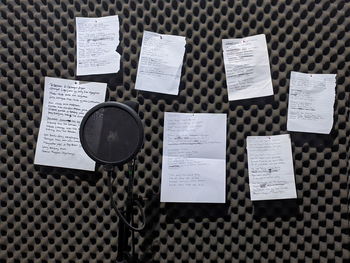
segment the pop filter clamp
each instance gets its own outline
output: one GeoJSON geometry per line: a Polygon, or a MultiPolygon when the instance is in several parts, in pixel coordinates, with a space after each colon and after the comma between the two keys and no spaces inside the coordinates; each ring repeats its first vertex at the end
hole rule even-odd
{"type": "Polygon", "coordinates": [[[143,209],[139,201],[133,197],[133,190],[136,156],[142,147],[144,138],[144,130],[141,120],[138,115],[138,103],[130,101],[124,104],[116,102],[106,102],[98,104],[87,112],[83,118],[81,123],[79,132],[81,144],[87,155],[97,163],[103,166],[108,175],[107,181],[111,205],[119,217],[118,247],[117,262],[122,263],[133,263],[137,262],[134,245],[134,233],[143,230],[145,226],[145,217],[143,209]],[[128,163],[128,178],[127,195],[125,209],[121,210],[118,206],[113,197],[113,173],[116,166],[125,164],[128,163]],[[134,207],[138,209],[141,219],[141,225],[134,226],[134,207]],[[131,253],[127,253],[127,248],[129,233],[131,234],[131,253]]]}

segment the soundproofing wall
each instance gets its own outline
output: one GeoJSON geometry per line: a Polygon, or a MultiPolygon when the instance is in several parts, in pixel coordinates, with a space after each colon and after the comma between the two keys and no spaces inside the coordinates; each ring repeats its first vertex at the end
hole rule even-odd
{"type": "MultiPolygon", "coordinates": [[[[146,210],[147,228],[136,235],[136,251],[140,262],[343,262],[350,260],[349,215],[349,176],[348,172],[350,127],[349,119],[350,65],[350,2],[346,0],[300,0],[214,1],[182,0],[178,1],[152,0],[2,0],[0,7],[0,67],[1,71],[0,110],[0,262],[75,262],[114,262],[117,255],[118,218],[110,206],[106,176],[100,166],[95,173],[48,167],[39,167],[33,164],[42,111],[44,76],[96,81],[108,83],[108,100],[122,102],[129,100],[139,101],[140,115],[145,128],[145,144],[138,157],[134,193],[140,195],[146,210]],[[298,200],[254,202],[250,201],[246,147],[246,137],[250,135],[274,135],[286,133],[288,92],[291,71],[337,74],[336,99],[334,110],[334,125],[330,135],[322,135],[291,132],[296,185],[298,200]],[[159,202],[161,178],[164,112],[194,112],[227,113],[227,187],[225,204],[165,204],[159,202]],[[228,102],[222,50],[222,39],[250,36],[265,33],[269,54],[274,92],[275,96],[228,102]],[[179,95],[171,96],[134,90],[143,30],[185,36],[187,42],[179,95]],[[76,60],[75,17],[100,17],[117,14],[120,19],[120,31],[121,73],[76,78],[76,60]]],[[[115,195],[121,208],[126,197],[127,166],[116,169],[115,195]]]]}

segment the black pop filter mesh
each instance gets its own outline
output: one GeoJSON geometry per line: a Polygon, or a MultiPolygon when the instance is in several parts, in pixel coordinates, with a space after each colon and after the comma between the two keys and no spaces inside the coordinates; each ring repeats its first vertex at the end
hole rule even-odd
{"type": "Polygon", "coordinates": [[[82,145],[85,151],[92,159],[101,164],[109,164],[116,165],[126,163],[135,156],[142,146],[143,140],[143,129],[141,121],[135,111],[133,111],[130,107],[120,103],[109,102],[100,104],[91,109],[85,116],[82,121],[80,134],[82,145]]]}

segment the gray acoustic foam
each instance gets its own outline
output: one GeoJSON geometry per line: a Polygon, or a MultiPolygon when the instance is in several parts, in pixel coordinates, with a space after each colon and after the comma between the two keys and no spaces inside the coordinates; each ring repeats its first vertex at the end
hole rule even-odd
{"type": "MultiPolygon", "coordinates": [[[[138,157],[134,194],[140,194],[146,208],[147,228],[137,235],[136,251],[141,262],[344,262],[350,259],[349,241],[348,162],[350,127],[349,122],[350,64],[350,2],[346,0],[200,1],[70,0],[2,0],[0,11],[1,114],[0,191],[0,262],[114,262],[117,254],[118,218],[110,208],[106,176],[99,167],[96,173],[34,166],[33,162],[42,109],[44,76],[75,79],[75,16],[97,17],[118,14],[120,18],[122,65],[121,74],[85,77],[80,79],[107,82],[109,100],[121,101],[134,100],[140,102],[140,113],[145,129],[145,144],[138,157]],[[159,204],[164,111],[181,112],[224,112],[228,114],[227,148],[227,203],[223,205],[195,204],[159,204]],[[330,135],[291,133],[298,200],[250,202],[245,138],[249,135],[269,135],[286,133],[288,90],[291,70],[303,72],[337,74],[336,101],[334,112],[334,126],[330,135]],[[257,99],[229,102],[226,88],[221,39],[243,37],[262,33],[266,35],[275,95],[257,99]],[[143,30],[186,36],[187,44],[182,73],[179,96],[169,96],[138,91],[134,89],[143,30]]],[[[125,200],[126,167],[120,167],[114,189],[121,207],[125,200]]]]}

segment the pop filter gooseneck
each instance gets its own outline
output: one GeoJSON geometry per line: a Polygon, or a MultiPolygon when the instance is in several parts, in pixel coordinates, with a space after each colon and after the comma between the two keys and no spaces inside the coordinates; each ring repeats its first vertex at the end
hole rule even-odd
{"type": "Polygon", "coordinates": [[[127,242],[126,225],[132,232],[132,254],[134,254],[134,236],[133,231],[141,231],[145,225],[145,216],[141,205],[138,200],[134,200],[132,190],[134,179],[135,161],[135,157],[142,147],[144,139],[144,131],[142,123],[137,113],[138,109],[138,103],[130,101],[124,104],[116,102],[105,102],[97,105],[88,111],[82,120],[80,128],[80,140],[83,148],[87,155],[99,164],[103,165],[104,169],[108,172],[108,188],[112,206],[124,225],[119,226],[118,258],[119,262],[125,262],[123,257],[125,242],[127,242]],[[125,212],[121,211],[114,200],[113,195],[112,176],[115,166],[126,164],[129,163],[129,168],[128,175],[129,179],[125,212]],[[142,225],[137,227],[133,223],[133,215],[132,211],[134,206],[138,207],[142,220],[142,225]]]}

